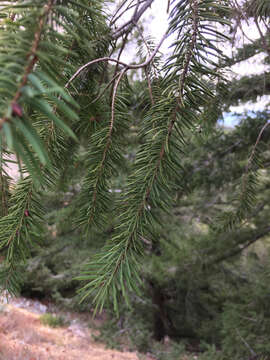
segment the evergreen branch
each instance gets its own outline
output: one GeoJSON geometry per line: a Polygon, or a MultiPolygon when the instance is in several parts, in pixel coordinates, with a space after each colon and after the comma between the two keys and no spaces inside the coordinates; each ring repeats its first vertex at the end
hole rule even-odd
{"type": "Polygon", "coordinates": [[[110,87],[115,81],[119,76],[119,73],[116,73],[110,81],[105,87],[98,95],[95,99],[91,101],[91,104],[96,102],[101,99],[101,98],[110,87]]]}
{"type": "MultiPolygon", "coordinates": [[[[147,50],[149,56],[151,56],[151,51],[150,47],[145,38],[139,26],[137,24],[136,26],[137,30],[147,50]]],[[[158,74],[158,71],[157,66],[156,68],[154,61],[153,63],[153,67],[155,72],[155,76],[158,77],[157,72],[158,74]]]]}
{"type": "Polygon", "coordinates": [[[12,195],[10,201],[9,213],[0,219],[0,248],[8,250],[7,251],[6,263],[17,263],[21,258],[21,256],[24,260],[29,252],[29,247],[27,243],[30,233],[35,232],[37,228],[40,228],[40,220],[42,216],[43,210],[40,205],[40,201],[38,198],[38,193],[30,177],[26,177],[26,178],[18,182],[12,195]]]}
{"type": "Polygon", "coordinates": [[[264,125],[260,131],[258,136],[254,145],[251,153],[249,157],[245,168],[245,172],[242,183],[242,194],[244,194],[246,190],[247,178],[247,176],[254,159],[256,150],[259,143],[261,139],[263,133],[266,129],[270,123],[269,119],[264,125]]]}
{"type": "Polygon", "coordinates": [[[98,167],[95,183],[93,187],[93,192],[92,199],[89,206],[90,208],[90,213],[88,217],[89,217],[87,222],[88,224],[88,228],[91,224],[95,213],[99,216],[98,212],[95,212],[96,208],[98,188],[98,183],[103,180],[103,171],[105,163],[109,148],[112,142],[112,134],[114,126],[115,114],[115,104],[117,92],[120,82],[122,78],[125,74],[127,70],[125,69],[120,72],[120,73],[114,87],[113,92],[111,109],[111,116],[109,130],[107,135],[106,136],[107,140],[105,146],[101,161],[98,167]]]}
{"type": "MultiPolygon", "coordinates": [[[[19,84],[16,92],[11,102],[11,107],[14,113],[16,108],[18,109],[18,105],[17,103],[22,93],[22,89],[28,81],[29,74],[31,73],[38,59],[37,53],[40,42],[43,29],[46,18],[51,10],[55,0],[49,0],[47,4],[44,7],[44,12],[40,17],[38,23],[38,28],[34,36],[34,40],[30,51],[27,57],[28,63],[24,71],[21,82],[19,84]]],[[[5,115],[7,116],[0,118],[0,131],[2,128],[4,123],[10,120],[9,116],[5,115]]],[[[17,110],[17,113],[21,111],[17,110]]]]}
{"type": "Polygon", "coordinates": [[[20,267],[12,263],[2,263],[0,269],[0,293],[8,289],[8,295],[12,295],[17,296],[19,295],[20,287],[23,283],[21,270],[20,267]]]}
{"type": "Polygon", "coordinates": [[[8,185],[9,178],[6,173],[5,175],[4,167],[6,164],[4,157],[3,149],[1,146],[0,151],[0,192],[1,204],[0,217],[7,215],[8,211],[8,196],[9,194],[8,185]]]}
{"type": "Polygon", "coordinates": [[[156,104],[155,103],[153,96],[153,93],[151,83],[147,69],[146,67],[145,69],[145,73],[147,81],[148,87],[148,89],[152,105],[156,104]]]}
{"type": "Polygon", "coordinates": [[[268,120],[261,129],[247,161],[240,185],[240,193],[238,196],[236,204],[236,209],[233,211],[228,211],[218,217],[213,227],[213,230],[218,232],[225,231],[232,229],[238,223],[242,222],[249,213],[253,208],[256,201],[256,189],[258,182],[258,170],[261,166],[259,156],[257,156],[258,148],[261,138],[265,130],[270,123],[268,120]]]}
{"type": "MultiPolygon", "coordinates": [[[[165,154],[165,146],[168,146],[169,139],[171,135],[174,124],[176,120],[176,114],[179,110],[178,105],[173,111],[172,119],[169,123],[166,137],[164,142],[161,147],[156,165],[153,172],[152,178],[141,203],[139,206],[136,216],[138,219],[141,215],[144,208],[145,209],[150,194],[152,190],[153,185],[155,181],[163,159],[165,154]]],[[[187,51],[186,60],[183,67],[184,68],[180,83],[180,99],[183,95],[184,86],[189,66],[194,48],[196,42],[197,34],[198,28],[197,30],[198,23],[197,4],[197,0],[193,0],[193,29],[192,40],[189,46],[187,51]]],[[[134,229],[130,236],[130,240],[132,240],[136,230],[134,229]]],[[[117,265],[114,271],[115,274],[119,265],[117,265]]],[[[130,241],[126,242],[130,244],[130,241]]]]}
{"type": "MultiPolygon", "coordinates": [[[[117,300],[116,291],[118,284],[123,295],[127,300],[127,290],[136,289],[136,280],[132,279],[130,268],[136,269],[138,264],[137,256],[142,252],[142,238],[146,238],[150,234],[153,224],[158,221],[153,215],[153,209],[158,208],[168,210],[172,201],[170,186],[182,170],[176,155],[181,149],[179,143],[184,142],[183,135],[183,130],[197,120],[197,113],[203,97],[205,102],[212,94],[203,81],[198,80],[203,75],[214,75],[213,71],[199,63],[200,58],[203,62],[208,61],[203,56],[201,51],[204,38],[199,32],[200,23],[199,18],[204,16],[204,4],[199,4],[197,0],[180,1],[181,7],[178,13],[173,11],[171,30],[181,17],[183,10],[185,14],[183,22],[179,27],[180,40],[176,43],[175,52],[171,59],[174,63],[168,65],[167,77],[161,81],[159,93],[162,93],[162,98],[155,103],[146,114],[143,124],[142,133],[146,137],[138,152],[133,171],[129,177],[126,190],[122,193],[120,209],[119,224],[111,241],[92,262],[86,264],[81,280],[91,280],[81,290],[83,299],[95,292],[96,309],[102,309],[105,300],[111,291],[115,309],[117,309],[117,300]],[[193,88],[197,95],[192,97],[189,90],[189,80],[191,76],[193,81],[197,77],[193,88]],[[178,86],[174,92],[175,76],[181,70],[178,86]],[[180,43],[181,51],[178,56],[178,42],[180,43]],[[180,135],[178,139],[176,134],[180,135]]],[[[142,67],[148,60],[142,64],[130,66],[122,63],[126,69],[142,67]]],[[[217,48],[208,41],[207,46],[218,52],[217,48]]],[[[135,269],[132,275],[138,279],[138,274],[135,269]]],[[[102,61],[110,60],[110,58],[93,60],[102,61]]]]}
{"type": "Polygon", "coordinates": [[[243,244],[238,245],[236,249],[235,248],[230,250],[226,252],[222,255],[211,261],[207,262],[204,266],[206,267],[220,263],[238,255],[244,250],[262,238],[269,234],[270,230],[270,226],[269,226],[262,230],[256,235],[254,237],[243,244]]]}
{"type": "Polygon", "coordinates": [[[193,23],[192,28],[193,26],[193,31],[191,39],[191,42],[188,47],[187,51],[186,58],[183,65],[183,71],[180,80],[180,87],[179,85],[180,91],[180,103],[183,104],[183,100],[182,99],[184,91],[185,82],[188,72],[189,67],[193,53],[197,38],[198,28],[198,7],[197,0],[193,0],[192,3],[191,8],[192,6],[193,14],[192,19],[193,23]]]}
{"type": "MultiPolygon", "coordinates": [[[[33,235],[40,235],[40,225],[43,214],[42,203],[39,197],[42,183],[43,189],[50,189],[55,186],[56,181],[67,162],[65,158],[69,143],[66,134],[74,135],[58,116],[73,121],[79,119],[73,109],[78,109],[78,105],[63,89],[61,82],[65,76],[74,70],[78,63],[78,58],[71,49],[76,41],[76,50],[81,51],[89,58],[89,54],[86,50],[89,46],[89,39],[92,34],[89,23],[91,12],[96,12],[91,3],[91,8],[85,6],[81,9],[85,17],[80,18],[80,24],[75,19],[80,17],[80,8],[86,1],[80,0],[75,4],[77,11],[72,11],[72,17],[66,8],[70,3],[65,6],[55,5],[55,1],[51,1],[43,8],[42,4],[33,5],[24,4],[24,16],[18,19],[20,25],[10,31],[1,28],[1,36],[12,45],[7,47],[1,37],[1,46],[4,54],[1,58],[1,105],[6,103],[8,98],[11,97],[13,117],[17,116],[16,120],[9,126],[8,122],[3,123],[3,130],[6,136],[7,145],[21,157],[30,175],[26,177],[17,183],[8,204],[8,213],[0,219],[0,248],[7,252],[5,264],[5,269],[1,265],[0,280],[11,292],[19,284],[17,265],[28,256],[33,235]],[[40,145],[44,143],[49,154],[50,161],[41,165],[36,160],[36,154],[41,158],[44,154],[40,152],[40,145]],[[54,30],[54,21],[61,29],[65,29],[67,33],[61,34],[54,30]],[[16,70],[12,74],[9,69],[10,58],[14,59],[12,64],[16,70]],[[76,38],[76,33],[84,32],[82,39],[76,38]],[[23,56],[19,58],[17,52],[20,45],[23,56]],[[52,23],[48,24],[46,20],[50,12],[52,23]],[[2,282],[2,274],[7,274],[6,281],[2,282]],[[87,31],[81,26],[84,20],[87,31]],[[8,82],[8,92],[3,85],[8,82]],[[17,79],[21,73],[19,84],[17,79]],[[13,81],[8,80],[10,75],[13,81]],[[38,31],[36,24],[38,18],[38,31]],[[25,103],[24,113],[22,107],[25,103]],[[25,62],[25,67],[20,65],[25,62]],[[57,49],[57,57],[54,55],[57,49]],[[42,180],[38,184],[37,179],[42,180]]],[[[1,152],[6,146],[4,140],[1,146],[1,152]]],[[[99,12],[95,16],[99,18],[95,25],[100,22],[99,12]]],[[[101,46],[95,46],[98,52],[101,46]]]]}
{"type": "Polygon", "coordinates": [[[115,114],[115,104],[117,92],[120,82],[122,78],[125,74],[127,71],[127,69],[125,67],[119,74],[119,76],[116,82],[113,90],[112,99],[112,103],[111,107],[112,111],[111,112],[111,116],[110,127],[108,137],[109,139],[107,144],[106,147],[110,145],[109,144],[111,136],[113,129],[114,120],[115,114]]]}

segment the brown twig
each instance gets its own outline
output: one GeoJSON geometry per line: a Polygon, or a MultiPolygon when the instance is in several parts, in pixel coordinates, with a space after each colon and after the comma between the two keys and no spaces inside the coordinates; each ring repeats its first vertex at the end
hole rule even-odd
{"type": "Polygon", "coordinates": [[[170,7],[170,0],[168,0],[167,8],[166,12],[169,13],[170,7]]]}
{"type": "MultiPolygon", "coordinates": [[[[133,2],[132,0],[131,2],[124,11],[117,16],[117,18],[116,18],[110,22],[111,25],[115,23],[119,18],[124,15],[124,13],[136,6],[137,6],[137,4],[142,4],[143,3],[147,0],[144,0],[140,1],[136,2],[138,3],[136,4],[132,4],[133,2]]],[[[113,19],[115,17],[114,15],[113,19]]]]}
{"type": "Polygon", "coordinates": [[[267,52],[269,57],[270,57],[270,47],[269,47],[265,38],[264,34],[263,34],[258,22],[257,18],[254,19],[255,23],[255,24],[259,32],[264,50],[267,52]]]}
{"type": "Polygon", "coordinates": [[[159,43],[153,52],[148,58],[145,62],[138,64],[128,64],[116,59],[114,59],[110,57],[104,57],[96,59],[93,60],[85,64],[77,70],[75,74],[71,77],[69,81],[66,83],[65,88],[68,88],[70,84],[74,79],[78,77],[81,72],[88,67],[96,63],[103,62],[108,62],[108,61],[120,64],[120,65],[124,66],[127,71],[131,69],[136,69],[143,68],[150,64],[157,53],[164,40],[165,40],[167,36],[166,32],[161,39],[159,43]]]}
{"type": "MultiPolygon", "coordinates": [[[[121,3],[119,7],[118,7],[116,11],[112,17],[111,22],[110,20],[110,25],[112,25],[116,22],[118,18],[122,16],[129,7],[134,1],[135,0],[131,0],[130,3],[126,9],[116,18],[117,15],[120,11],[125,5],[128,1],[129,0],[124,0],[122,4],[121,3]]],[[[131,6],[135,6],[137,5],[133,5],[131,6]]]]}
{"type": "MultiPolygon", "coordinates": [[[[136,10],[130,20],[125,23],[115,30],[112,34],[112,39],[116,40],[117,39],[127,32],[130,32],[135,25],[139,20],[146,10],[150,7],[154,0],[146,0],[143,5],[139,8],[136,5],[136,10]]],[[[140,3],[136,4],[139,5],[140,3]]]]}
{"type": "MultiPolygon", "coordinates": [[[[127,42],[128,37],[129,33],[126,33],[125,37],[124,38],[120,49],[117,57],[117,60],[120,60],[120,58],[127,42]]],[[[113,78],[114,79],[117,74],[118,72],[119,65],[117,62],[115,68],[113,78]]],[[[111,92],[110,97],[112,96],[113,88],[112,88],[111,92]]],[[[113,86],[114,84],[114,80],[112,82],[113,86]]]]}
{"type": "Polygon", "coordinates": [[[91,101],[91,104],[99,100],[109,87],[112,85],[119,75],[119,73],[115,74],[114,76],[106,86],[98,95],[95,99],[91,101]]]}
{"type": "Polygon", "coordinates": [[[116,96],[119,85],[122,78],[125,74],[127,70],[128,69],[123,69],[120,73],[118,78],[116,82],[113,90],[112,99],[112,103],[111,107],[112,109],[111,116],[110,129],[109,136],[111,136],[113,128],[114,120],[115,108],[115,104],[116,96]]]}

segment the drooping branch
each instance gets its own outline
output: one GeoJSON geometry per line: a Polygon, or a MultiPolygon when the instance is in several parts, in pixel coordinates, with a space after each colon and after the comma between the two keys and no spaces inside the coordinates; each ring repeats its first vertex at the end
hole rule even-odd
{"type": "Polygon", "coordinates": [[[269,234],[270,230],[270,226],[268,226],[255,236],[247,242],[241,246],[242,245],[238,245],[238,247],[226,252],[226,253],[215,259],[207,264],[206,266],[213,265],[217,264],[221,262],[236,256],[240,254],[240,253],[251,245],[265,236],[269,234]]]}
{"type": "Polygon", "coordinates": [[[120,72],[116,81],[113,89],[112,102],[111,109],[112,107],[111,115],[110,124],[107,136],[107,139],[102,158],[101,162],[99,166],[98,172],[95,183],[93,187],[93,192],[91,204],[91,209],[90,213],[88,217],[88,225],[90,225],[91,224],[93,220],[96,207],[98,190],[97,191],[98,185],[101,179],[107,155],[108,152],[112,141],[112,134],[114,125],[115,113],[115,102],[118,88],[122,78],[125,74],[126,73],[126,69],[125,69],[120,72]]]}
{"type": "Polygon", "coordinates": [[[260,131],[255,143],[252,150],[251,154],[248,159],[247,165],[246,166],[244,175],[242,183],[242,194],[244,194],[246,190],[247,179],[250,169],[252,163],[255,156],[256,151],[257,147],[266,128],[270,125],[270,121],[267,121],[264,125],[260,131]]]}
{"type": "Polygon", "coordinates": [[[103,62],[108,62],[108,61],[116,63],[125,67],[126,71],[130,70],[131,69],[138,69],[143,68],[149,65],[153,60],[167,36],[167,32],[166,32],[161,39],[159,43],[155,49],[152,53],[146,60],[145,62],[138,64],[128,64],[116,59],[109,57],[104,57],[96,59],[93,60],[85,64],[77,70],[75,74],[71,77],[67,83],[66,82],[65,88],[68,88],[71,82],[78,77],[83,70],[87,68],[96,63],[103,62]]]}
{"type": "MultiPolygon", "coordinates": [[[[38,28],[34,36],[34,40],[30,51],[27,58],[28,62],[23,75],[21,81],[13,98],[11,102],[11,105],[18,113],[19,109],[17,103],[21,95],[22,88],[26,85],[29,75],[32,71],[38,59],[37,53],[41,38],[42,33],[44,26],[45,21],[47,17],[51,10],[55,0],[50,0],[44,7],[44,13],[40,16],[38,24],[38,28]]],[[[0,130],[5,122],[9,120],[9,118],[6,114],[3,118],[0,118],[0,130]]]]}
{"type": "MultiPolygon", "coordinates": [[[[144,178],[146,185],[143,191],[142,196],[134,208],[134,212],[131,217],[135,219],[132,227],[130,227],[130,232],[124,242],[125,243],[118,242],[117,246],[123,246],[117,255],[116,261],[112,264],[112,268],[106,280],[102,284],[101,290],[109,287],[125,262],[126,262],[128,253],[132,247],[137,248],[134,240],[140,232],[141,223],[146,211],[149,199],[152,195],[153,189],[157,181],[162,165],[166,160],[167,153],[166,149],[168,146],[172,133],[173,128],[177,117],[177,112],[179,109],[179,105],[176,101],[173,107],[167,115],[171,117],[171,119],[166,127],[166,133],[157,150],[157,158],[153,167],[153,171],[148,176],[144,178]]],[[[189,70],[189,66],[192,59],[192,55],[196,44],[198,28],[198,5],[197,0],[192,0],[192,7],[193,31],[185,60],[184,61],[184,74],[181,78],[181,82],[180,87],[181,91],[181,95],[183,95],[184,84],[186,81],[187,74],[189,70]]],[[[123,234],[126,230],[125,228],[122,233],[116,235],[117,242],[121,238],[124,238],[123,234]]],[[[139,67],[143,67],[150,63],[149,59],[139,67]]],[[[153,54],[156,53],[158,48],[162,42],[159,45],[150,57],[150,59],[154,58],[153,54]]],[[[130,188],[127,193],[132,194],[132,190],[130,188]]],[[[134,68],[139,68],[136,64],[134,68]]],[[[97,299],[100,296],[98,292],[97,299]]],[[[162,38],[165,39],[166,35],[162,38]]]]}

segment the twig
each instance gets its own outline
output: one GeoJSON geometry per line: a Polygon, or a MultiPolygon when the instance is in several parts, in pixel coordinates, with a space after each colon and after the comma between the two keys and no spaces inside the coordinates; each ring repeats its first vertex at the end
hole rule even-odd
{"type": "Polygon", "coordinates": [[[125,74],[127,70],[128,69],[123,69],[119,75],[119,76],[116,82],[113,90],[112,99],[112,103],[111,108],[112,106],[111,117],[110,130],[109,135],[111,136],[112,131],[114,122],[115,106],[115,101],[118,88],[119,85],[122,78],[125,74]]]}
{"type": "Polygon", "coordinates": [[[130,20],[125,23],[114,31],[111,36],[113,37],[111,38],[115,40],[117,39],[121,36],[127,32],[130,32],[135,25],[139,20],[140,18],[144,13],[147,9],[149,7],[150,7],[154,0],[146,0],[146,1],[141,7],[141,8],[136,11],[130,20]]]}
{"type": "MultiPolygon", "coordinates": [[[[139,26],[138,25],[137,23],[136,25],[137,29],[140,36],[141,36],[142,40],[146,47],[148,52],[149,56],[151,55],[151,50],[139,26]]],[[[158,69],[156,67],[154,63],[153,62],[153,66],[156,78],[158,76],[157,73],[158,73],[158,69]]]]}
{"type": "MultiPolygon", "coordinates": [[[[128,37],[129,33],[126,33],[125,37],[124,38],[119,52],[117,58],[117,60],[120,60],[121,56],[127,42],[128,37]]],[[[113,78],[114,79],[118,72],[119,65],[117,62],[114,73],[113,78]]],[[[113,90],[112,88],[110,96],[112,96],[112,92],[113,90]]],[[[114,80],[112,83],[114,84],[114,80]]]]}
{"type": "MultiPolygon", "coordinates": [[[[111,20],[110,25],[112,25],[127,11],[136,6],[138,5],[136,4],[132,4],[133,2],[132,0],[131,2],[125,10],[117,16],[117,18],[111,20]]],[[[141,4],[145,2],[147,0],[141,0],[143,1],[138,1],[138,4],[141,4]]],[[[114,14],[113,19],[115,16],[114,14]]]]}
{"type": "Polygon", "coordinates": [[[148,85],[148,88],[151,101],[151,102],[153,106],[155,102],[154,101],[152,90],[151,84],[147,68],[145,68],[145,73],[148,85]]]}
{"type": "Polygon", "coordinates": [[[254,19],[255,23],[255,24],[258,30],[261,37],[262,45],[264,49],[268,54],[269,57],[270,55],[270,48],[267,43],[265,38],[264,34],[263,34],[258,22],[257,18],[254,19]]]}
{"type": "Polygon", "coordinates": [[[253,356],[257,356],[257,354],[255,352],[245,340],[241,335],[238,330],[239,329],[235,329],[236,332],[240,339],[244,344],[250,352],[252,355],[253,356]]]}
{"type": "Polygon", "coordinates": [[[170,0],[168,0],[167,8],[166,12],[169,13],[170,7],[170,0]]]}
{"type": "Polygon", "coordinates": [[[114,86],[112,99],[112,103],[111,107],[112,107],[111,117],[109,130],[107,136],[108,138],[105,147],[102,159],[99,167],[98,174],[98,175],[95,182],[94,187],[92,199],[91,210],[88,219],[88,225],[90,225],[92,221],[94,216],[94,212],[97,200],[97,185],[104,167],[104,164],[108,150],[110,145],[114,122],[115,106],[115,101],[118,88],[119,85],[122,78],[127,70],[123,69],[118,76],[118,78],[114,86]]]}
{"type": "Polygon", "coordinates": [[[137,69],[145,67],[150,64],[157,53],[164,40],[165,40],[167,36],[167,32],[166,32],[153,52],[148,58],[145,62],[138,64],[133,64],[135,65],[125,63],[119,60],[108,57],[104,57],[96,59],[95,59],[85,64],[77,70],[75,74],[71,77],[69,81],[66,83],[65,88],[69,88],[68,87],[73,80],[78,77],[78,76],[83,70],[92,65],[103,61],[106,62],[110,61],[124,66],[126,70],[133,69],[137,69]]]}
{"type": "Polygon", "coordinates": [[[92,100],[91,104],[99,100],[101,97],[106,91],[113,83],[119,75],[119,73],[117,73],[110,81],[97,97],[93,100],[92,100]]]}
{"type": "MultiPolygon", "coordinates": [[[[122,8],[123,8],[128,1],[129,0],[124,0],[120,6],[118,8],[112,18],[110,22],[110,26],[111,25],[118,19],[114,20],[114,19],[122,8]]],[[[131,3],[132,4],[134,0],[131,0],[129,5],[128,5],[129,7],[131,3]]],[[[125,11],[121,13],[121,15],[126,11],[125,9],[125,11]]]]}
{"type": "Polygon", "coordinates": [[[270,27],[266,22],[264,18],[262,18],[263,23],[266,28],[269,33],[270,31],[270,27]]]}
{"type": "Polygon", "coordinates": [[[239,254],[245,249],[259,240],[263,237],[269,234],[270,230],[270,226],[261,231],[261,233],[257,234],[254,238],[250,240],[241,247],[238,246],[240,245],[239,243],[237,248],[230,251],[229,251],[223,255],[211,261],[207,262],[205,266],[209,266],[217,264],[235,256],[239,254]]]}
{"type": "Polygon", "coordinates": [[[257,138],[254,146],[250,156],[248,159],[248,160],[247,164],[245,168],[245,172],[242,184],[242,193],[244,193],[246,185],[247,177],[250,167],[250,165],[254,157],[256,149],[260,141],[262,135],[265,130],[270,123],[269,119],[264,125],[260,131],[260,132],[257,138]]]}

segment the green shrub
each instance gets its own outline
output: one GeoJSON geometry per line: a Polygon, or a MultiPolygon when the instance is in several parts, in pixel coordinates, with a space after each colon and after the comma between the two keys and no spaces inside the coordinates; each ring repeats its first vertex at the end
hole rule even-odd
{"type": "Polygon", "coordinates": [[[67,325],[67,321],[61,316],[55,315],[49,313],[42,315],[40,318],[41,323],[44,325],[46,325],[54,328],[59,327],[65,326],[67,325]]]}
{"type": "Polygon", "coordinates": [[[182,355],[186,354],[185,349],[185,344],[181,342],[179,343],[172,341],[167,345],[165,345],[159,342],[155,342],[153,345],[153,349],[152,351],[154,355],[154,357],[158,360],[177,360],[181,359],[181,355],[182,355]]]}
{"type": "Polygon", "coordinates": [[[269,281],[269,270],[266,265],[264,269],[253,269],[253,274],[249,274],[249,281],[239,291],[234,300],[226,303],[222,316],[223,320],[222,334],[223,336],[222,349],[227,356],[237,356],[241,358],[255,355],[270,358],[270,347],[269,336],[270,332],[269,281]]]}

